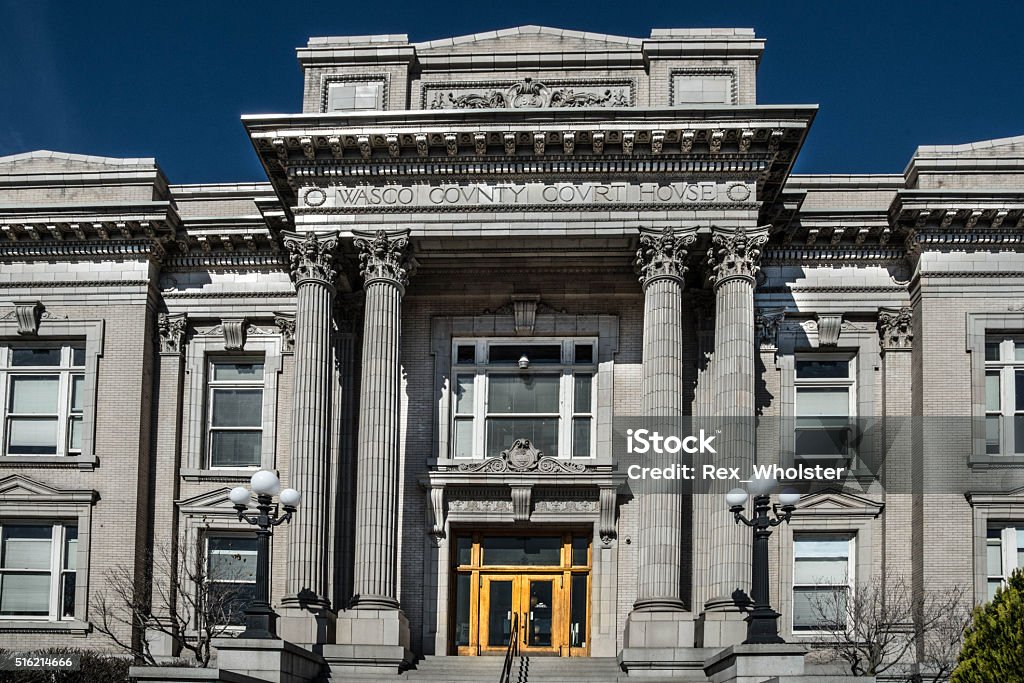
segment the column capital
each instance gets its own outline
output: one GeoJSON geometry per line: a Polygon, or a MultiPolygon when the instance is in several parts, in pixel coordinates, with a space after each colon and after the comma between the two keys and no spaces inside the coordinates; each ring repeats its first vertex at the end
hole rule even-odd
{"type": "Polygon", "coordinates": [[[675,279],[681,281],[688,269],[685,264],[688,253],[687,248],[696,241],[696,230],[678,231],[672,227],[666,227],[659,235],[641,231],[640,246],[636,254],[635,264],[639,279],[644,289],[653,281],[664,278],[675,279]]]}
{"type": "Polygon", "coordinates": [[[180,355],[186,338],[187,326],[187,314],[183,313],[175,314],[158,313],[157,326],[158,335],[156,340],[158,344],[161,355],[180,355]]]}
{"type": "Polygon", "coordinates": [[[712,246],[708,251],[709,279],[715,287],[730,279],[739,278],[748,279],[752,284],[760,266],[761,248],[768,242],[768,226],[762,226],[750,231],[742,225],[733,230],[713,228],[712,237],[712,246]]]}
{"type": "Polygon", "coordinates": [[[391,281],[404,288],[408,283],[408,278],[413,270],[413,264],[408,252],[409,241],[407,235],[391,234],[383,230],[378,230],[373,237],[357,237],[353,243],[359,249],[360,273],[366,282],[381,279],[391,281]]]}
{"type": "Polygon", "coordinates": [[[883,351],[894,350],[908,350],[912,347],[913,335],[913,309],[909,306],[899,308],[879,308],[877,325],[880,338],[880,344],[883,351]]]}
{"type": "Polygon", "coordinates": [[[318,235],[312,232],[304,234],[282,232],[284,244],[290,255],[290,264],[291,274],[297,286],[309,281],[318,282],[333,287],[337,276],[336,264],[338,233],[329,233],[318,235]]]}

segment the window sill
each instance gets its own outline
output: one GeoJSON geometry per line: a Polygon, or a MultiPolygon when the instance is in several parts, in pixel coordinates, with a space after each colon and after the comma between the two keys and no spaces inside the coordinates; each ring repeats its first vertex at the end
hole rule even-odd
{"type": "Polygon", "coordinates": [[[90,623],[78,620],[58,621],[41,621],[10,619],[0,619],[0,633],[57,633],[79,635],[85,636],[91,629],[90,623]]]}
{"type": "Polygon", "coordinates": [[[214,481],[237,482],[245,482],[249,481],[254,473],[261,468],[215,469],[206,469],[184,468],[180,472],[181,478],[187,481],[214,481]]]}
{"type": "Polygon", "coordinates": [[[98,461],[95,455],[61,456],[36,456],[14,455],[2,455],[0,459],[0,467],[6,466],[27,467],[64,467],[90,471],[96,468],[98,461]]]}
{"type": "Polygon", "coordinates": [[[969,460],[969,465],[971,468],[984,469],[997,469],[1005,467],[1019,467],[1024,466],[1024,455],[1002,455],[972,454],[969,460]]]}

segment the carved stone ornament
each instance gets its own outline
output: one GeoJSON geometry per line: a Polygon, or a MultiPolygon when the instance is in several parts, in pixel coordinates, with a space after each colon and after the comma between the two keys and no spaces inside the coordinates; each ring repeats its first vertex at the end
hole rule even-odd
{"type": "Polygon", "coordinates": [[[819,347],[833,347],[837,346],[843,327],[842,315],[834,314],[816,316],[819,347]]]}
{"type": "Polygon", "coordinates": [[[768,241],[767,228],[759,228],[752,234],[748,234],[747,229],[741,226],[730,233],[716,231],[712,237],[712,246],[708,252],[709,279],[716,286],[732,278],[745,278],[753,281],[760,268],[761,249],[768,241]]]}
{"type": "Polygon", "coordinates": [[[408,284],[408,277],[412,268],[407,252],[409,241],[405,236],[393,236],[380,229],[372,239],[364,238],[355,238],[354,243],[359,250],[360,273],[366,281],[378,279],[385,279],[394,281],[403,287],[408,284]]]}
{"type": "Polygon", "coordinates": [[[464,512],[511,512],[513,507],[512,500],[478,499],[454,499],[449,501],[448,505],[449,511],[464,512]]]}
{"type": "Polygon", "coordinates": [[[778,336],[781,324],[785,316],[785,308],[775,308],[773,309],[758,309],[755,316],[755,323],[758,335],[758,342],[760,346],[778,347],[778,336]]]}
{"type": "Polygon", "coordinates": [[[898,309],[884,308],[879,310],[878,321],[877,325],[880,337],[880,342],[883,350],[900,349],[911,349],[913,339],[913,310],[909,307],[902,307],[898,309]]]}
{"type": "Polygon", "coordinates": [[[615,489],[611,488],[602,488],[599,493],[600,512],[599,525],[598,529],[601,540],[604,547],[610,547],[617,534],[616,518],[617,504],[617,493],[615,489]]]}
{"type": "Polygon", "coordinates": [[[481,462],[459,464],[458,471],[465,472],[506,473],[534,472],[547,473],[581,473],[587,471],[584,465],[543,455],[528,439],[517,439],[508,450],[502,451],[498,457],[489,458],[481,462]]]}
{"type": "Polygon", "coordinates": [[[180,354],[184,343],[187,324],[187,315],[183,313],[171,315],[160,313],[157,321],[159,350],[161,354],[180,354]]]}
{"type": "Polygon", "coordinates": [[[512,300],[513,310],[515,318],[515,329],[517,334],[530,335],[534,333],[538,305],[540,302],[540,295],[513,295],[512,300]]]}
{"type": "Polygon", "coordinates": [[[244,350],[247,334],[247,322],[245,318],[222,319],[222,331],[224,339],[224,348],[228,351],[240,351],[244,350]]]}
{"type": "Polygon", "coordinates": [[[640,246],[636,254],[636,267],[640,281],[645,288],[653,281],[660,278],[682,278],[689,268],[685,265],[688,254],[687,248],[695,242],[697,236],[692,232],[677,234],[674,228],[666,227],[660,235],[640,234],[640,246]]]}
{"type": "Polygon", "coordinates": [[[318,281],[333,286],[337,275],[335,268],[337,240],[337,234],[318,235],[312,232],[303,235],[292,233],[284,234],[284,244],[290,255],[290,265],[291,273],[297,285],[307,281],[318,281]]]}
{"type": "Polygon", "coordinates": [[[427,489],[427,503],[426,507],[427,515],[427,520],[429,528],[428,533],[433,539],[435,543],[439,543],[441,539],[445,537],[445,513],[444,488],[431,488],[427,489]]]}
{"type": "Polygon", "coordinates": [[[282,339],[282,349],[286,352],[290,352],[294,350],[295,327],[295,315],[284,313],[274,313],[274,323],[279,328],[282,339]]]}
{"type": "Polygon", "coordinates": [[[436,93],[427,105],[431,109],[488,109],[507,108],[511,109],[601,107],[630,107],[630,97],[627,93],[627,86],[616,86],[602,89],[582,84],[576,89],[569,87],[549,87],[543,83],[526,77],[524,80],[505,89],[492,89],[477,93],[473,92],[458,94],[454,91],[436,93]]]}
{"type": "Polygon", "coordinates": [[[44,312],[44,305],[39,301],[15,301],[13,313],[17,323],[17,331],[19,335],[36,335],[44,312]]]}

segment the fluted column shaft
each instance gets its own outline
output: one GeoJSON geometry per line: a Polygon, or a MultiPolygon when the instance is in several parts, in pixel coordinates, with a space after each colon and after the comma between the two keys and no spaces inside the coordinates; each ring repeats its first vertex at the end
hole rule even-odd
{"type": "Polygon", "coordinates": [[[292,267],[297,289],[294,343],[295,379],[292,416],[290,484],[303,493],[303,506],[291,523],[287,553],[286,602],[328,606],[328,532],[330,528],[330,428],[332,381],[331,337],[335,271],[333,267],[336,236],[319,237],[311,232],[307,237],[285,236],[285,244],[292,255],[292,267]]]}
{"type": "MultiPolygon", "coordinates": [[[[665,420],[673,426],[683,413],[684,374],[682,352],[683,299],[686,247],[694,241],[694,234],[679,235],[667,228],[660,236],[642,235],[637,259],[644,291],[644,317],[641,410],[646,419],[665,420]]],[[[633,609],[640,610],[684,609],[681,597],[681,549],[684,500],[681,480],[665,480],[656,493],[648,492],[640,497],[638,545],[639,561],[637,599],[633,609]]]]}
{"type": "Polygon", "coordinates": [[[357,239],[356,244],[360,249],[365,286],[364,324],[357,452],[354,606],[358,608],[397,608],[398,519],[400,448],[400,395],[401,383],[399,353],[401,322],[401,301],[407,281],[407,266],[403,256],[408,241],[379,232],[373,240],[357,239]]]}
{"type": "MultiPolygon", "coordinates": [[[[715,233],[709,255],[715,298],[715,347],[712,367],[713,409],[722,430],[715,462],[722,467],[738,468],[742,476],[750,476],[755,459],[756,439],[754,422],[755,394],[755,345],[754,286],[760,258],[760,248],[768,239],[764,229],[749,234],[742,228],[730,233],[715,233]]],[[[720,481],[713,488],[706,520],[710,548],[707,609],[727,609],[745,601],[749,595],[751,574],[751,540],[749,530],[735,522],[725,503],[724,493],[738,484],[720,481]]]]}

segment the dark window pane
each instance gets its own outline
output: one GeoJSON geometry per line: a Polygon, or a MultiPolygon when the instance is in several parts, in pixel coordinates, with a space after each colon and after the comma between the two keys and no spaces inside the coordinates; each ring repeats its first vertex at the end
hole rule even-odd
{"type": "Polygon", "coordinates": [[[550,345],[528,345],[517,344],[513,345],[492,345],[489,349],[489,364],[517,364],[525,353],[531,366],[537,364],[557,364],[561,362],[561,345],[556,344],[550,345]]]}
{"type": "Polygon", "coordinates": [[[457,364],[475,364],[475,345],[458,345],[457,350],[457,364]]]}
{"type": "Polygon", "coordinates": [[[262,381],[264,373],[264,363],[260,362],[218,362],[214,364],[214,375],[213,379],[216,381],[239,381],[243,382],[254,381],[262,381]]]}
{"type": "Polygon", "coordinates": [[[796,374],[799,379],[824,379],[849,378],[849,361],[845,360],[796,360],[796,374]]]}
{"type": "Polygon", "coordinates": [[[483,538],[483,565],[499,565],[560,566],[562,541],[560,537],[553,536],[529,537],[496,536],[483,538]]]}
{"type": "Polygon", "coordinates": [[[14,348],[12,352],[11,364],[15,367],[60,366],[60,348],[14,348]]]}
{"type": "Polygon", "coordinates": [[[76,367],[84,367],[85,363],[85,346],[77,346],[72,348],[72,364],[76,367]]]}
{"type": "Polygon", "coordinates": [[[494,647],[508,645],[511,634],[512,588],[512,580],[507,581],[489,581],[488,645],[494,647]]]}
{"type": "Polygon", "coordinates": [[[517,439],[528,439],[534,447],[541,451],[545,455],[554,457],[558,456],[558,418],[488,418],[486,426],[486,457],[496,457],[503,451],[511,447],[517,439]]]}
{"type": "Polygon", "coordinates": [[[553,606],[553,580],[529,580],[529,604],[527,638],[527,646],[548,647],[552,645],[553,606]]]}
{"type": "Polygon", "coordinates": [[[61,617],[74,617],[75,613],[75,602],[76,572],[71,571],[62,573],[61,578],[61,598],[60,613],[61,617]]]}
{"type": "Polygon", "coordinates": [[[588,560],[589,538],[582,536],[573,536],[572,541],[572,565],[577,566],[583,566],[588,564],[588,560]]]}
{"type": "Polygon", "coordinates": [[[593,344],[576,344],[574,354],[574,362],[578,364],[588,364],[593,363],[593,344]]]}
{"type": "Polygon", "coordinates": [[[591,412],[592,383],[593,375],[584,373],[578,373],[574,375],[574,412],[579,413],[587,413],[591,412]]]}
{"type": "Polygon", "coordinates": [[[456,646],[468,646],[470,635],[470,612],[471,590],[471,574],[458,574],[456,581],[456,616],[454,637],[456,646]]]}
{"type": "Polygon", "coordinates": [[[458,565],[471,565],[472,549],[472,541],[471,537],[465,536],[461,536],[457,538],[456,547],[456,561],[458,565]]]}
{"type": "Polygon", "coordinates": [[[994,415],[992,416],[986,416],[985,420],[986,434],[986,454],[1000,454],[1000,431],[1001,417],[994,415]]]}
{"type": "Polygon", "coordinates": [[[493,374],[488,377],[488,413],[559,413],[559,404],[560,375],[547,374],[541,375],[527,374],[493,374]]]}
{"type": "Polygon", "coordinates": [[[569,641],[571,647],[586,647],[587,615],[588,608],[587,589],[587,576],[580,574],[574,574],[571,580],[571,607],[569,641]]]}
{"type": "Polygon", "coordinates": [[[251,431],[213,431],[211,435],[211,467],[239,467],[258,466],[261,461],[262,436],[261,432],[251,431]]]}
{"type": "Polygon", "coordinates": [[[845,427],[840,428],[802,429],[796,430],[796,443],[795,454],[802,457],[811,456],[846,456],[848,452],[849,430],[845,427]]]}
{"type": "Polygon", "coordinates": [[[575,458],[582,458],[591,457],[591,418],[586,417],[584,418],[574,418],[573,423],[572,446],[572,456],[575,458]]]}
{"type": "Polygon", "coordinates": [[[1018,411],[1024,410],[1024,371],[1018,369],[1015,373],[1015,410],[1018,411]]]}
{"type": "Polygon", "coordinates": [[[1015,445],[1014,450],[1015,454],[1024,454],[1024,415],[1017,415],[1013,417],[1014,423],[1014,437],[1015,445]]]}
{"type": "Polygon", "coordinates": [[[1000,358],[1000,343],[995,341],[990,341],[985,343],[985,361],[998,361],[1000,358]]]}
{"type": "Polygon", "coordinates": [[[213,400],[212,423],[214,427],[260,427],[262,420],[262,409],[263,393],[262,389],[214,389],[213,394],[213,400]]]}

